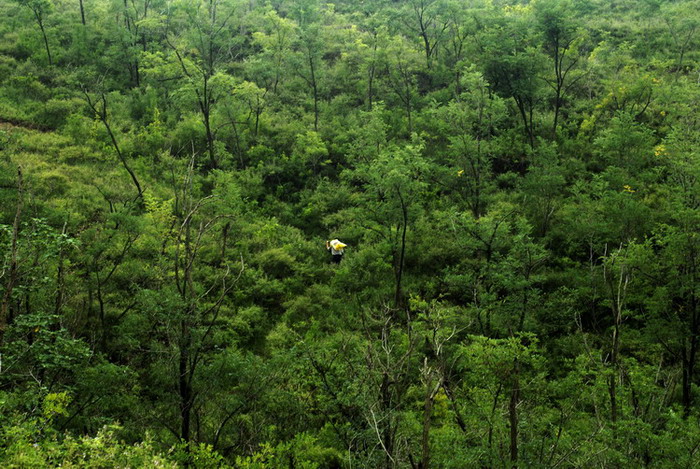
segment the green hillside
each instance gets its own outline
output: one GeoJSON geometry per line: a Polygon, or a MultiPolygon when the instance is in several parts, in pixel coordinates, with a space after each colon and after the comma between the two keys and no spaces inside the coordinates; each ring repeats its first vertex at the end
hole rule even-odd
{"type": "Polygon", "coordinates": [[[700,466],[700,10],[691,0],[122,0],[0,0],[0,467],[15,468],[456,468],[684,468],[700,466]],[[325,246],[335,238],[347,245],[341,255],[325,246]]]}

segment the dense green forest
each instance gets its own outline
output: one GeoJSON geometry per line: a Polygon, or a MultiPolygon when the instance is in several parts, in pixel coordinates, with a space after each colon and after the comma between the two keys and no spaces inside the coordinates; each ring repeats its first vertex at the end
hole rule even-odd
{"type": "Polygon", "coordinates": [[[698,467],[700,459],[700,10],[691,0],[0,0],[0,467],[471,468],[698,467]],[[324,244],[335,237],[347,244],[341,264],[333,264],[324,244]]]}

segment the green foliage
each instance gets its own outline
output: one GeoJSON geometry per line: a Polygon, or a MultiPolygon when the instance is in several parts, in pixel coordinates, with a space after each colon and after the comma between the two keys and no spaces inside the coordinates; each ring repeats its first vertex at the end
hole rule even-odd
{"type": "Polygon", "coordinates": [[[700,293],[700,178],[697,71],[700,16],[689,0],[619,1],[347,1],[96,1],[0,0],[0,323],[0,467],[248,467],[252,468],[423,467],[691,467],[698,464],[700,293]],[[347,245],[341,264],[332,264],[324,242],[337,237],[347,245]]]}
{"type": "Polygon", "coordinates": [[[273,447],[267,444],[262,444],[262,449],[251,456],[236,459],[236,467],[251,469],[281,469],[289,466],[290,464],[303,469],[313,469],[341,467],[342,457],[338,451],[320,446],[314,437],[301,433],[293,441],[273,447]]]}
{"type": "Polygon", "coordinates": [[[5,435],[7,439],[3,455],[3,461],[7,468],[36,467],[44,467],[54,465],[70,468],[131,467],[177,468],[177,464],[169,460],[167,456],[157,451],[151,438],[148,434],[141,443],[130,445],[118,440],[114,433],[119,427],[105,427],[92,437],[88,436],[77,438],[68,436],[61,439],[42,440],[42,445],[34,444],[32,431],[26,424],[21,427],[13,427],[5,435]]]}

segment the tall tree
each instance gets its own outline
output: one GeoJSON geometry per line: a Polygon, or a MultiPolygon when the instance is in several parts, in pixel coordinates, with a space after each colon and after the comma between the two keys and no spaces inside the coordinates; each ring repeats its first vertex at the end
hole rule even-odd
{"type": "Polygon", "coordinates": [[[543,35],[543,48],[552,61],[554,75],[553,79],[547,76],[543,77],[544,81],[554,90],[554,114],[552,126],[552,138],[556,139],[557,131],[561,109],[564,102],[564,97],[583,76],[585,72],[580,70],[580,63],[584,58],[583,45],[584,47],[585,34],[571,15],[572,7],[569,2],[537,2],[534,14],[543,35]]]}
{"type": "Polygon", "coordinates": [[[254,74],[250,78],[261,87],[278,94],[278,87],[286,75],[293,44],[299,33],[296,23],[292,19],[282,17],[270,6],[260,13],[255,19],[259,29],[253,32],[253,40],[263,48],[262,52],[255,57],[252,67],[254,74]]]}
{"type": "Polygon", "coordinates": [[[2,345],[3,338],[7,327],[8,321],[12,319],[10,304],[14,290],[18,282],[18,243],[20,224],[24,203],[25,190],[22,171],[21,167],[17,167],[17,197],[16,208],[12,226],[9,250],[9,259],[3,259],[3,271],[7,270],[7,281],[3,288],[3,294],[0,306],[0,345],[2,345]]]}
{"type": "Polygon", "coordinates": [[[25,6],[30,9],[40,30],[44,44],[49,66],[53,66],[53,61],[46,30],[46,20],[52,9],[52,5],[50,0],[16,0],[20,5],[25,6]]]}
{"type": "Polygon", "coordinates": [[[398,99],[405,112],[407,126],[406,132],[409,137],[412,134],[414,129],[414,115],[416,111],[417,91],[416,87],[419,57],[408,41],[401,36],[392,36],[389,41],[386,48],[384,66],[384,79],[386,83],[398,99]]]}
{"type": "Polygon", "coordinates": [[[166,40],[171,49],[183,75],[188,90],[194,94],[205,132],[207,153],[209,158],[207,166],[215,169],[218,165],[215,146],[215,131],[212,119],[214,106],[225,90],[217,86],[213,79],[225,61],[241,60],[243,52],[242,48],[243,40],[236,29],[244,11],[243,5],[233,0],[214,0],[193,3],[187,2],[179,2],[173,14],[168,20],[166,40]]]}
{"type": "Polygon", "coordinates": [[[498,131],[507,114],[504,100],[491,92],[488,84],[482,75],[471,68],[462,71],[461,88],[463,92],[449,104],[435,108],[433,114],[436,118],[433,123],[448,143],[447,154],[449,159],[440,162],[450,168],[450,172],[447,176],[447,182],[439,182],[449,185],[478,219],[486,210],[486,192],[491,181],[493,168],[492,164],[498,150],[498,131]]]}
{"type": "Polygon", "coordinates": [[[136,200],[140,200],[143,195],[142,187],[136,174],[129,163],[126,154],[122,151],[114,131],[110,124],[110,120],[108,112],[108,100],[107,96],[104,92],[100,92],[98,98],[92,97],[87,90],[83,89],[83,93],[88,106],[93,113],[102,123],[109,136],[111,144],[120,162],[129,175],[137,191],[136,200]]]}
{"type": "Polygon", "coordinates": [[[537,50],[533,30],[529,27],[530,17],[528,9],[514,9],[504,18],[500,18],[488,31],[479,48],[484,69],[484,75],[495,91],[504,97],[513,99],[529,145],[534,149],[537,133],[535,112],[542,99],[541,81],[538,77],[542,68],[542,54],[537,50]]]}
{"type": "Polygon", "coordinates": [[[386,148],[374,159],[367,164],[360,164],[355,171],[349,173],[348,177],[364,184],[363,204],[358,207],[362,212],[354,217],[360,225],[379,237],[389,250],[394,273],[394,307],[405,307],[405,297],[403,289],[407,243],[407,234],[409,227],[416,219],[420,210],[422,197],[426,188],[425,177],[427,166],[422,156],[423,144],[418,139],[402,147],[391,146],[386,148]]]}
{"type": "Polygon", "coordinates": [[[438,0],[411,0],[406,7],[408,10],[403,21],[409,31],[421,38],[423,51],[425,55],[426,66],[429,71],[432,67],[433,59],[436,54],[448,27],[449,22],[441,15],[442,3],[438,0]]]}

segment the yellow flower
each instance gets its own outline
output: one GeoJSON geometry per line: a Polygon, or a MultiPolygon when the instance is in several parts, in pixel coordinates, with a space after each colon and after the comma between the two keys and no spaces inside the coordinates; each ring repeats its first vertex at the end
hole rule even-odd
{"type": "Polygon", "coordinates": [[[629,185],[624,185],[623,187],[623,191],[628,193],[632,193],[637,192],[629,185]]]}
{"type": "Polygon", "coordinates": [[[464,170],[459,170],[457,173],[458,176],[462,176],[464,172],[464,170]]]}
{"type": "Polygon", "coordinates": [[[666,154],[667,152],[665,146],[663,144],[657,145],[654,150],[654,153],[656,157],[661,156],[666,154]]]}

